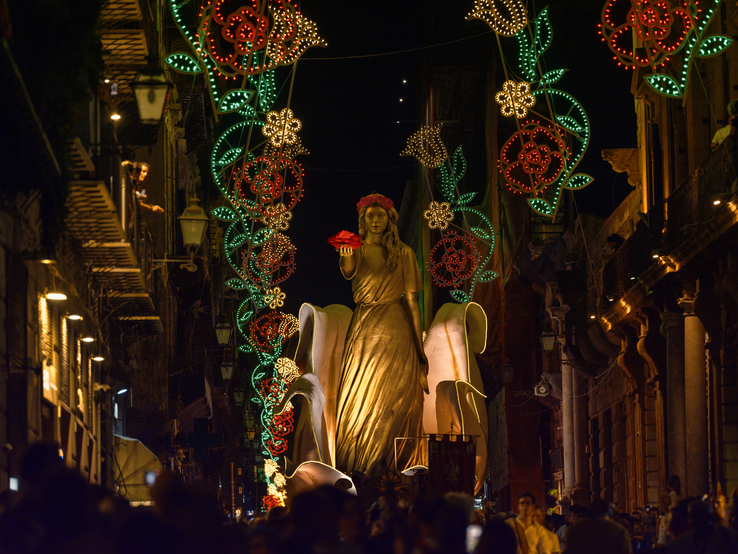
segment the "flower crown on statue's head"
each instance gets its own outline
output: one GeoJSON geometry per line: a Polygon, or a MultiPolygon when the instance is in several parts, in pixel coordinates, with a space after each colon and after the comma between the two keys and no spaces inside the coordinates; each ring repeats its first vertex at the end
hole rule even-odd
{"type": "Polygon", "coordinates": [[[394,208],[394,204],[392,200],[380,194],[375,193],[361,198],[357,205],[357,212],[361,210],[366,207],[376,203],[380,205],[389,212],[394,208]]]}

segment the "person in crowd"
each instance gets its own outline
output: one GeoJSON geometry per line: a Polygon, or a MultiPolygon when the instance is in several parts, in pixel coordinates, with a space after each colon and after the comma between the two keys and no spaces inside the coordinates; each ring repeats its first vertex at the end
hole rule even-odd
{"type": "Polygon", "coordinates": [[[567,531],[564,554],[632,554],[632,547],[630,538],[623,526],[609,519],[601,517],[585,517],[573,523],[567,531]]]}
{"type": "Polygon", "coordinates": [[[545,544],[545,552],[559,553],[561,550],[558,538],[555,533],[548,528],[545,511],[541,507],[536,505],[534,508],[533,516],[535,521],[543,527],[543,536],[542,540],[545,544]]]}
{"type": "Polygon", "coordinates": [[[735,118],[738,113],[738,99],[734,99],[729,102],[726,109],[728,115],[727,124],[716,132],[711,142],[711,148],[714,149],[718,147],[728,136],[735,135],[735,131],[736,127],[735,122],[735,118]]]}
{"type": "Polygon", "coordinates": [[[664,550],[665,554],[707,553],[714,554],[734,554],[738,552],[738,534],[732,529],[720,526],[712,504],[708,499],[693,498],[685,500],[679,503],[673,512],[672,528],[686,514],[686,520],[680,529],[684,532],[675,531],[675,538],[664,550]],[[682,514],[683,509],[686,513],[682,514]]]}
{"type": "Polygon", "coordinates": [[[636,554],[647,548],[646,547],[646,543],[641,522],[637,518],[632,521],[630,530],[630,534],[633,552],[636,554]]]}
{"type": "Polygon", "coordinates": [[[525,492],[518,497],[518,512],[517,517],[511,518],[506,521],[513,529],[515,533],[518,547],[517,552],[519,554],[537,553],[544,554],[551,554],[550,547],[545,533],[545,529],[535,520],[534,516],[535,498],[531,493],[525,492]]]}
{"type": "Polygon", "coordinates": [[[668,545],[672,538],[669,534],[671,523],[673,516],[671,512],[676,506],[681,499],[681,484],[679,476],[675,475],[669,475],[666,480],[666,487],[667,493],[663,498],[664,503],[667,507],[668,512],[659,522],[658,540],[657,543],[662,546],[668,545]]]}
{"type": "Polygon", "coordinates": [[[518,545],[515,533],[510,525],[506,524],[501,518],[496,518],[486,524],[483,530],[475,552],[477,554],[515,554],[518,550],[518,545]]]}

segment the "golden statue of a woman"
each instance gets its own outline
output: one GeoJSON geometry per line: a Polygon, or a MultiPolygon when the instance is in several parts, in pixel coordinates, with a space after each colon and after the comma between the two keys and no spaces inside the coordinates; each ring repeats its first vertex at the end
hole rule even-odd
{"type": "Polygon", "coordinates": [[[399,472],[425,463],[425,454],[417,437],[422,436],[423,401],[427,386],[427,361],[423,351],[418,291],[422,290],[422,282],[414,252],[399,239],[397,228],[398,215],[390,199],[376,193],[361,199],[357,205],[359,216],[359,234],[364,244],[356,249],[341,245],[339,264],[344,277],[352,282],[353,297],[356,304],[346,338],[337,397],[336,468],[346,473],[358,470],[370,476],[395,468],[395,454],[399,472]]]}

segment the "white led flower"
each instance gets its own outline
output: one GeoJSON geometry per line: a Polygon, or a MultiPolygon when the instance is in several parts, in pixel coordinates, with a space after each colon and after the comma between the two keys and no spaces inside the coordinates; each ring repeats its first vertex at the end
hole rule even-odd
{"type": "Polygon", "coordinates": [[[285,314],[283,319],[279,326],[278,333],[286,337],[290,337],[299,331],[299,320],[294,315],[290,314],[285,314]]]}
{"type": "Polygon", "coordinates": [[[292,213],[286,210],[284,204],[280,203],[274,206],[270,206],[265,209],[265,215],[263,216],[263,220],[266,226],[277,230],[286,231],[289,227],[289,222],[293,217],[292,213]]]}
{"type": "Polygon", "coordinates": [[[494,100],[501,105],[501,112],[503,116],[508,117],[515,116],[518,118],[524,118],[528,112],[528,108],[532,108],[536,102],[532,94],[530,94],[530,84],[524,81],[519,83],[510,80],[503,83],[503,90],[497,93],[494,100]]]}
{"type": "Polygon", "coordinates": [[[274,475],[273,480],[275,486],[280,489],[284,488],[286,485],[286,480],[285,476],[280,473],[278,473],[274,475]]]}
{"type": "Polygon", "coordinates": [[[274,484],[269,484],[267,488],[267,494],[271,496],[278,496],[279,492],[277,488],[274,484]]]}
{"type": "Polygon", "coordinates": [[[264,468],[265,474],[269,479],[273,475],[279,471],[279,467],[278,463],[274,460],[270,459],[266,459],[264,462],[264,468]]]}
{"type": "Polygon", "coordinates": [[[294,117],[292,110],[288,108],[284,108],[280,112],[274,111],[267,114],[266,122],[262,129],[263,135],[270,139],[272,145],[276,147],[293,144],[297,141],[297,137],[296,133],[301,129],[302,123],[294,117]]]}
{"type": "Polygon", "coordinates": [[[267,289],[264,296],[264,302],[268,304],[271,309],[276,309],[276,308],[284,306],[284,301],[286,297],[286,293],[282,292],[280,287],[275,287],[272,289],[267,289]]]}
{"type": "Polygon", "coordinates": [[[444,230],[448,228],[449,224],[455,217],[450,208],[450,204],[446,202],[439,203],[433,200],[429,205],[429,209],[424,212],[423,216],[428,222],[428,228],[433,229],[437,228],[440,230],[444,230]]]}
{"type": "Polygon", "coordinates": [[[288,358],[283,357],[276,360],[275,364],[275,368],[279,374],[286,382],[290,383],[295,380],[300,376],[297,366],[294,361],[288,358]]]}

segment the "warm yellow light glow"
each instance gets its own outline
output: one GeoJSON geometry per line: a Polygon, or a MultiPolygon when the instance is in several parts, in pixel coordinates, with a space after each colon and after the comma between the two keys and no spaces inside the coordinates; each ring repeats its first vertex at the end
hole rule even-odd
{"type": "Polygon", "coordinates": [[[442,124],[440,123],[434,126],[423,127],[418,131],[408,138],[406,148],[400,154],[400,156],[413,156],[424,166],[432,168],[436,168],[442,165],[447,158],[447,154],[445,146],[441,139],[440,134],[442,124]]]}
{"type": "Polygon", "coordinates": [[[272,289],[267,289],[264,298],[265,303],[267,303],[271,309],[275,309],[284,306],[284,301],[286,297],[286,293],[282,292],[280,287],[275,287],[272,289]]]}
{"type": "Polygon", "coordinates": [[[267,114],[266,123],[263,127],[262,131],[265,136],[270,139],[271,144],[276,147],[287,145],[295,144],[297,140],[297,132],[302,128],[302,124],[299,119],[294,118],[294,114],[290,108],[283,108],[280,112],[274,111],[267,114]]]}
{"type": "Polygon", "coordinates": [[[68,314],[68,319],[75,321],[79,321],[83,319],[81,315],[75,314],[70,314],[69,316],[68,314]]]}
{"type": "Polygon", "coordinates": [[[120,120],[121,118],[120,114],[116,113],[114,113],[110,115],[110,119],[116,121],[120,120]]]}
{"type": "Polygon", "coordinates": [[[514,116],[518,118],[524,118],[528,112],[528,108],[532,108],[536,102],[532,94],[530,94],[530,84],[524,81],[519,83],[510,80],[503,83],[503,90],[497,93],[494,100],[501,105],[501,112],[503,116],[508,117],[514,116]]]}
{"type": "Polygon", "coordinates": [[[480,19],[484,21],[497,33],[504,36],[513,36],[525,27],[527,23],[527,15],[525,7],[521,0],[475,0],[473,11],[468,14],[467,19],[480,19]]]}
{"type": "Polygon", "coordinates": [[[283,357],[276,360],[275,367],[279,374],[286,382],[290,383],[300,377],[298,367],[294,361],[288,358],[283,357]]]}
{"type": "Polygon", "coordinates": [[[454,215],[451,211],[449,202],[444,202],[440,203],[433,201],[429,204],[429,209],[424,212],[423,216],[428,222],[428,228],[433,229],[446,230],[448,227],[450,222],[454,219],[454,215]]]}
{"type": "Polygon", "coordinates": [[[102,356],[98,355],[91,358],[96,362],[101,362],[105,360],[106,359],[102,356]]]}
{"type": "Polygon", "coordinates": [[[47,301],[48,300],[55,300],[60,301],[67,300],[67,296],[65,294],[58,292],[50,292],[46,294],[47,301]]]}
{"type": "Polygon", "coordinates": [[[95,341],[95,338],[91,336],[86,336],[82,337],[81,341],[86,343],[90,343],[95,341]]]}

